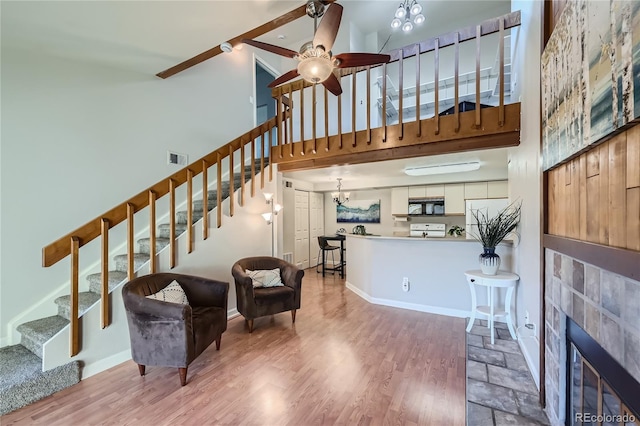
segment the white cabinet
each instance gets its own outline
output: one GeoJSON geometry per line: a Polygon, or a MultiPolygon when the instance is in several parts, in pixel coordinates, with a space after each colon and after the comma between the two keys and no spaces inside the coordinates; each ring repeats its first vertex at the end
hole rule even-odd
{"type": "Polygon", "coordinates": [[[408,197],[411,198],[425,198],[426,196],[426,187],[424,186],[412,186],[408,187],[408,197]]]}
{"type": "Polygon", "coordinates": [[[492,181],[487,183],[487,198],[508,198],[508,181],[492,181]]]}
{"type": "Polygon", "coordinates": [[[487,191],[487,182],[473,182],[471,183],[465,183],[465,199],[486,199],[488,194],[487,191]]]}
{"type": "Polygon", "coordinates": [[[408,214],[408,209],[409,187],[397,187],[391,189],[391,214],[408,214]]]}
{"type": "Polygon", "coordinates": [[[445,186],[446,185],[443,184],[439,185],[430,185],[426,186],[426,197],[444,197],[445,195],[445,186]]]}
{"type": "Polygon", "coordinates": [[[437,197],[444,197],[444,183],[439,185],[415,186],[408,187],[408,194],[409,198],[414,198],[437,197]]]}
{"type": "Polygon", "coordinates": [[[444,185],[445,213],[447,215],[465,215],[465,184],[461,183],[459,184],[448,184],[444,185]]]}

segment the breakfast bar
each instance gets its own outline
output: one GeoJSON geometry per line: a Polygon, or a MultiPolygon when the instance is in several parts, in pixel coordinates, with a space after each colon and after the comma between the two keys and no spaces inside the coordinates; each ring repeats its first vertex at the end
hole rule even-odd
{"type": "MultiPolygon", "coordinates": [[[[469,317],[471,309],[471,296],[465,277],[465,271],[479,268],[478,257],[483,247],[476,241],[460,237],[420,238],[388,236],[369,236],[347,235],[347,243],[349,247],[349,261],[347,265],[347,287],[365,299],[372,303],[458,317],[469,317]],[[402,286],[405,278],[409,286],[402,286]]],[[[496,252],[501,256],[501,269],[511,271],[513,262],[512,255],[512,243],[505,242],[497,247],[496,252]]],[[[478,303],[484,303],[482,295],[478,295],[478,303]]]]}

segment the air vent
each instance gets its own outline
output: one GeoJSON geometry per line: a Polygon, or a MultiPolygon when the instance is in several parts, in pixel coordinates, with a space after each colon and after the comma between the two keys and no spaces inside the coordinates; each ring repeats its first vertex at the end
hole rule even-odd
{"type": "Polygon", "coordinates": [[[186,166],[188,162],[188,156],[185,154],[178,153],[169,151],[167,151],[167,163],[170,164],[178,165],[182,166],[186,166]]]}

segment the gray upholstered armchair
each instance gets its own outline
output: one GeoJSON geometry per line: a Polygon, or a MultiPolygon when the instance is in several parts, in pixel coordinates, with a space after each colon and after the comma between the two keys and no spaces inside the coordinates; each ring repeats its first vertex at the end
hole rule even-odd
{"type": "Polygon", "coordinates": [[[227,304],[229,283],[200,277],[179,274],[163,273],[156,273],[135,278],[123,286],[122,293],[127,316],[131,343],[132,358],[138,364],[140,375],[145,375],[145,365],[175,367],[179,369],[181,385],[185,386],[188,365],[214,341],[218,350],[220,349],[221,335],[227,328],[227,304]],[[189,304],[174,303],[146,298],[168,287],[175,279],[186,295],[189,304]]]}
{"type": "Polygon", "coordinates": [[[296,310],[300,308],[301,294],[301,285],[304,272],[292,264],[280,259],[272,257],[249,257],[237,261],[232,268],[232,274],[235,280],[237,303],[237,308],[247,321],[250,334],[253,330],[253,322],[255,318],[287,311],[291,311],[292,320],[295,324],[296,310]],[[284,286],[261,288],[254,288],[251,277],[246,274],[245,270],[270,270],[280,268],[280,276],[284,286]]]}

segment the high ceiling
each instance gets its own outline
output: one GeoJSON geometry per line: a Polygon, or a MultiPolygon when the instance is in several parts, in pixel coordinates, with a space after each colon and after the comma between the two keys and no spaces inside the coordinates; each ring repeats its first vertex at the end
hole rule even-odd
{"type": "MultiPolygon", "coordinates": [[[[113,1],[0,1],[2,23],[1,34],[2,47],[25,50],[153,75],[300,6],[305,1],[266,0],[218,1],[113,1]]],[[[379,40],[388,40],[385,51],[480,22],[485,19],[510,12],[510,0],[435,1],[421,0],[427,22],[408,35],[392,31],[389,25],[398,4],[399,0],[339,0],[344,7],[343,23],[350,22],[356,25],[364,35],[377,31],[379,40]]],[[[304,17],[260,37],[261,41],[294,48],[312,37],[313,25],[309,17],[304,17]]],[[[299,172],[292,176],[319,184],[335,180],[335,170],[328,173],[315,171],[299,172]]],[[[384,167],[377,165],[377,177],[384,170],[402,169],[405,163],[416,163],[415,159],[384,167]]],[[[349,180],[350,169],[340,168],[345,175],[345,185],[349,180]]],[[[363,176],[364,171],[359,166],[351,175],[363,176]]],[[[501,165],[506,171],[506,157],[503,153],[501,165]]],[[[191,72],[198,72],[197,66],[191,72]]],[[[426,161],[439,161],[433,158],[426,161]]]]}

